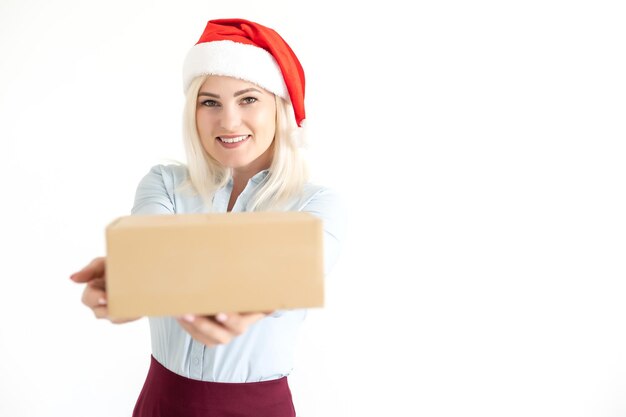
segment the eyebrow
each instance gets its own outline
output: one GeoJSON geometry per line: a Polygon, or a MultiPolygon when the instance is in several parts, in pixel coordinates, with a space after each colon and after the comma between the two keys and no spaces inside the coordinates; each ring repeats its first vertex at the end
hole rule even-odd
{"type": "MultiPolygon", "coordinates": [[[[233,94],[233,98],[243,94],[253,91],[255,91],[259,93],[263,93],[261,91],[255,88],[248,88],[241,90],[237,91],[233,94]]],[[[212,93],[206,92],[199,92],[198,96],[207,96],[215,98],[220,98],[220,95],[212,93]]]]}

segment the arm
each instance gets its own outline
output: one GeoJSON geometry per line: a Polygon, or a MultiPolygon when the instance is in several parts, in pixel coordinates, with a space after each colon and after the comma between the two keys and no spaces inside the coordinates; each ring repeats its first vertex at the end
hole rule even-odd
{"type": "MultiPolygon", "coordinates": [[[[323,225],[324,235],[323,239],[324,269],[324,275],[329,276],[340,255],[343,241],[346,231],[347,218],[345,209],[340,195],[336,192],[330,189],[322,189],[313,195],[299,210],[310,213],[323,220],[323,225]]],[[[276,310],[270,317],[277,318],[283,315],[287,310],[276,310]]]]}
{"type": "MultiPolygon", "coordinates": [[[[222,313],[212,317],[188,315],[178,318],[179,324],[195,339],[208,346],[213,346],[230,342],[233,338],[245,332],[250,325],[264,317],[277,318],[284,314],[286,310],[278,310],[274,312],[254,313],[230,313],[226,314],[222,313]]],[[[324,231],[324,267],[325,275],[328,275],[336,263],[341,251],[341,244],[345,235],[346,223],[346,215],[339,195],[330,189],[322,189],[315,194],[298,209],[308,212],[322,219],[324,231]]]]}
{"type": "Polygon", "coordinates": [[[323,220],[324,238],[324,271],[325,275],[329,275],[336,264],[340,256],[342,248],[342,244],[346,233],[347,217],[344,205],[340,195],[336,192],[330,189],[323,189],[316,193],[303,207],[302,211],[310,213],[323,220]]]}
{"type": "MultiPolygon", "coordinates": [[[[82,296],[82,303],[92,310],[96,318],[108,319],[115,323],[123,323],[136,320],[139,318],[132,318],[120,320],[111,320],[108,316],[108,311],[106,289],[106,257],[97,257],[82,269],[70,276],[71,280],[77,283],[86,283],[82,296]]],[[[172,201],[166,189],[161,166],[155,166],[144,177],[140,182],[137,188],[132,214],[165,214],[174,212],[172,201]]]]}
{"type": "Polygon", "coordinates": [[[79,271],[71,275],[71,280],[77,283],[86,283],[82,296],[82,303],[93,311],[96,318],[103,319],[108,319],[114,323],[119,324],[137,320],[140,317],[123,319],[110,319],[108,316],[108,310],[106,298],[106,261],[105,257],[99,257],[93,259],[89,264],[79,271]]]}

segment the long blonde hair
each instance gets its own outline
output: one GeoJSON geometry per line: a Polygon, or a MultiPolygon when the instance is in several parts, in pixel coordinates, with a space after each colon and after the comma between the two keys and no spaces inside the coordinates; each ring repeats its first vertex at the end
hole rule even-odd
{"type": "MultiPolygon", "coordinates": [[[[276,105],[276,131],[273,144],[273,155],[268,174],[260,188],[247,206],[249,211],[283,210],[290,199],[296,197],[302,192],[309,175],[308,167],[301,150],[304,146],[303,128],[297,127],[291,103],[275,95],[276,105]]],[[[205,151],[199,138],[196,121],[197,96],[200,88],[207,78],[207,75],[194,78],[188,90],[183,113],[183,138],[189,174],[189,178],[179,186],[179,191],[189,192],[201,197],[206,207],[211,211],[213,197],[217,190],[226,185],[232,174],[232,170],[221,165],[205,151]]]]}

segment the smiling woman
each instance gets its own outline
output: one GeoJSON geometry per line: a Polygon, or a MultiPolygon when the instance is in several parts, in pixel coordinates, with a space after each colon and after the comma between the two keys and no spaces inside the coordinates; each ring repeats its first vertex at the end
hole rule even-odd
{"type": "MultiPolygon", "coordinates": [[[[179,191],[184,192],[190,190],[200,196],[207,207],[212,207],[214,192],[225,186],[230,177],[234,188],[228,210],[232,210],[234,199],[245,187],[245,179],[260,171],[267,170],[268,175],[259,193],[252,197],[249,207],[250,211],[261,209],[278,209],[299,193],[308,179],[308,167],[301,153],[303,128],[299,127],[294,117],[294,109],[291,102],[267,91],[249,82],[227,76],[204,75],[196,77],[190,84],[184,111],[184,142],[186,150],[189,174],[187,179],[180,184],[179,191]],[[236,118],[243,118],[234,122],[240,125],[253,123],[255,127],[254,138],[249,131],[237,133],[237,129],[251,129],[241,125],[234,128],[218,127],[220,136],[210,134],[208,130],[212,123],[223,123],[223,117],[233,117],[233,111],[236,118]],[[230,97],[233,105],[224,109],[220,95],[208,91],[207,84],[219,89],[231,87],[230,97]],[[229,147],[229,142],[235,142],[244,135],[255,143],[250,146],[245,146],[237,152],[225,152],[238,146],[229,147]],[[264,140],[268,147],[262,152],[262,144],[264,140]],[[231,134],[228,129],[236,129],[231,134]],[[257,157],[252,159],[256,151],[257,157]],[[266,136],[261,133],[267,131],[266,136]]],[[[228,124],[234,121],[225,120],[228,124]]]]}
{"type": "MultiPolygon", "coordinates": [[[[235,190],[243,190],[248,179],[255,173],[270,167],[272,156],[272,146],[276,129],[276,105],[274,95],[247,82],[230,77],[216,76],[207,76],[200,89],[196,111],[197,129],[202,146],[209,156],[222,166],[232,169],[235,190]]],[[[231,210],[235,200],[231,198],[228,209],[231,210]]]]}
{"type": "Polygon", "coordinates": [[[220,76],[208,76],[200,88],[196,113],[198,131],[202,145],[208,154],[223,166],[232,168],[236,177],[244,177],[246,171],[258,171],[269,168],[271,161],[271,147],[275,133],[275,123],[276,107],[274,95],[264,90],[255,87],[251,83],[233,78],[220,76]]]}
{"type": "MultiPolygon", "coordinates": [[[[338,196],[329,188],[311,183],[307,180],[307,168],[300,152],[302,123],[304,119],[304,72],[294,52],[275,31],[256,23],[240,19],[210,20],[200,40],[189,52],[183,68],[184,85],[186,97],[183,126],[187,165],[155,165],[138,185],[132,215],[280,210],[308,212],[323,219],[325,274],[329,273],[338,256],[344,232],[345,216],[338,196]]],[[[152,342],[151,366],[134,411],[133,417],[162,416],[253,416],[292,417],[295,413],[287,378],[292,370],[297,331],[306,314],[305,309],[269,312],[222,312],[213,316],[149,317],[152,342]]],[[[108,318],[106,286],[106,258],[96,258],[86,267],[72,276],[73,281],[87,283],[82,302],[93,310],[97,318],[108,318]]]]}

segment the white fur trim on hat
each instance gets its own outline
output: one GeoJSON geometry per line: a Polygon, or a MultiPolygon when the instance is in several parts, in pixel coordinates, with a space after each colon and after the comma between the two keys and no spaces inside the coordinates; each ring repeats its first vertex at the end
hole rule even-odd
{"type": "Polygon", "coordinates": [[[223,40],[197,44],[191,48],[185,59],[183,67],[183,84],[185,93],[195,77],[209,74],[214,75],[229,76],[253,83],[283,98],[289,99],[289,95],[279,66],[274,58],[268,51],[252,45],[240,43],[228,40],[223,40]]]}

